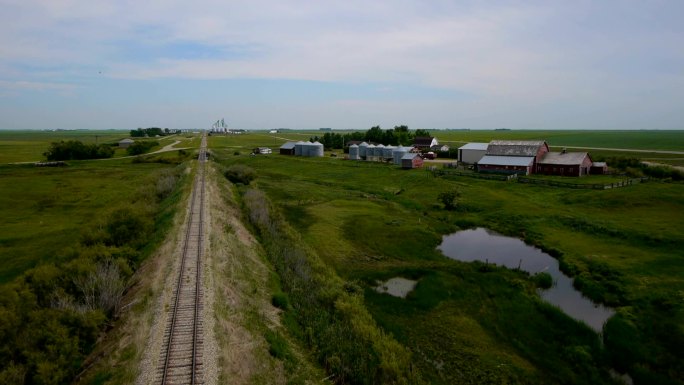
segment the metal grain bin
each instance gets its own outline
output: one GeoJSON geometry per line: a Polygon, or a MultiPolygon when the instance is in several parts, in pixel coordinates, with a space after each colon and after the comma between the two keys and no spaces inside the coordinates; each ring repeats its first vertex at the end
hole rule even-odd
{"type": "Polygon", "coordinates": [[[295,156],[303,156],[303,147],[305,144],[305,142],[301,141],[299,141],[295,143],[295,153],[294,151],[295,156]]]}
{"type": "Polygon", "coordinates": [[[383,160],[392,158],[392,154],[395,147],[391,145],[389,145],[384,147],[382,156],[383,160]]]}
{"type": "Polygon", "coordinates": [[[354,160],[358,160],[360,159],[359,150],[359,146],[355,144],[353,144],[349,146],[349,159],[354,160]]]}
{"type": "Polygon", "coordinates": [[[377,160],[381,158],[382,158],[383,154],[384,147],[386,147],[382,144],[380,144],[376,146],[374,150],[374,156],[376,159],[377,160]]]}
{"type": "Polygon", "coordinates": [[[324,155],[324,145],[317,141],[313,143],[312,143],[309,150],[310,151],[310,155],[308,156],[315,157],[323,157],[324,155]]]}
{"type": "Polygon", "coordinates": [[[375,157],[374,156],[375,145],[370,144],[367,146],[366,153],[366,160],[371,160],[375,157]]]}
{"type": "Polygon", "coordinates": [[[398,146],[392,152],[393,163],[397,165],[401,165],[401,159],[407,152],[408,154],[408,147],[398,146]]]}
{"type": "Polygon", "coordinates": [[[364,142],[363,142],[359,144],[359,155],[360,159],[365,159],[367,155],[367,151],[368,143],[364,142]]]}

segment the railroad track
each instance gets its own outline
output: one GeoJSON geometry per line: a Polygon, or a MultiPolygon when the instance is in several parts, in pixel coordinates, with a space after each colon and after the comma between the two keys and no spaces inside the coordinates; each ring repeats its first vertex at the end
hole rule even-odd
{"type": "Polygon", "coordinates": [[[157,383],[164,385],[198,385],[203,384],[202,361],[202,345],[203,341],[202,318],[202,287],[201,282],[203,243],[203,232],[205,183],[206,137],[203,137],[198,160],[198,171],[194,181],[191,199],[191,206],[184,241],[180,269],[174,289],[174,298],[165,332],[157,378],[157,383]]]}

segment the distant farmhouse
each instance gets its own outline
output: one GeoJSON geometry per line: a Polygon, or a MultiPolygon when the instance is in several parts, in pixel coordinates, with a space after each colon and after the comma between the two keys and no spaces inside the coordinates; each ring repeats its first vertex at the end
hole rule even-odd
{"type": "Polygon", "coordinates": [[[433,137],[415,137],[413,147],[419,150],[429,150],[433,148],[434,147],[439,147],[439,143],[437,139],[433,137]]]}

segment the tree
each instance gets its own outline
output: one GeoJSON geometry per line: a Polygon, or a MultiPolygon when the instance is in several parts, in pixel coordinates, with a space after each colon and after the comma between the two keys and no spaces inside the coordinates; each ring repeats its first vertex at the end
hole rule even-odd
{"type": "Polygon", "coordinates": [[[412,135],[407,125],[401,125],[396,127],[395,125],[393,135],[394,133],[395,143],[390,144],[396,145],[400,144],[402,145],[406,145],[410,144],[412,135]]]}
{"type": "Polygon", "coordinates": [[[458,198],[460,197],[460,192],[457,190],[453,190],[447,191],[442,192],[438,195],[438,199],[444,206],[445,210],[452,210],[456,209],[457,205],[458,198]]]}
{"type": "Polygon", "coordinates": [[[424,129],[417,129],[415,132],[415,137],[429,137],[431,136],[429,131],[424,129]]]}
{"type": "Polygon", "coordinates": [[[370,142],[381,143],[383,140],[383,130],[379,127],[381,126],[374,126],[369,129],[366,133],[365,137],[366,141],[370,142]]]}

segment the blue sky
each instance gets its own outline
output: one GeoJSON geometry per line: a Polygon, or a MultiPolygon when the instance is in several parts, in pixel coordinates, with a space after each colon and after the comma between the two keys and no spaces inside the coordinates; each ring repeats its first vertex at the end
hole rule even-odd
{"type": "Polygon", "coordinates": [[[407,1],[270,1],[204,1],[0,0],[0,129],[88,128],[99,129],[157,126],[173,128],[206,128],[222,117],[231,127],[249,129],[284,127],[311,129],[322,127],[365,129],[377,124],[387,128],[406,123],[410,128],[533,129],[684,129],[684,1],[407,1]]]}

